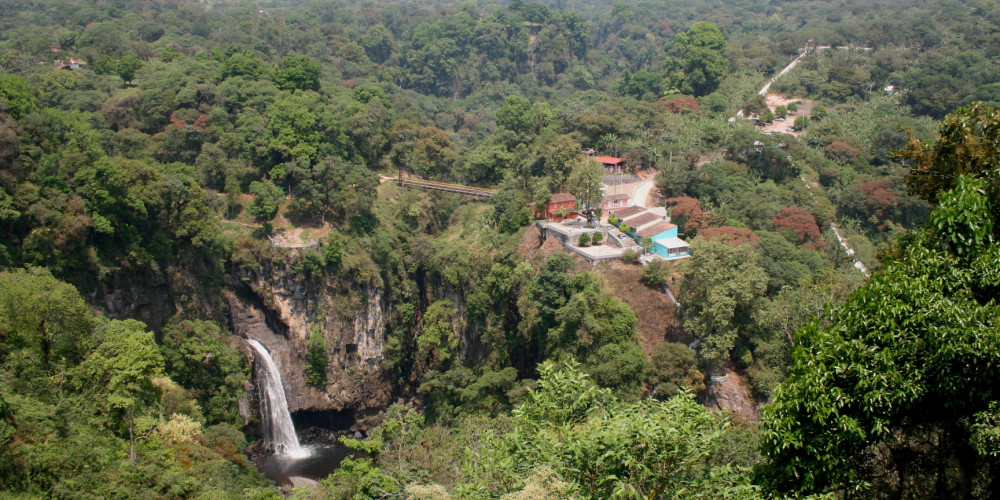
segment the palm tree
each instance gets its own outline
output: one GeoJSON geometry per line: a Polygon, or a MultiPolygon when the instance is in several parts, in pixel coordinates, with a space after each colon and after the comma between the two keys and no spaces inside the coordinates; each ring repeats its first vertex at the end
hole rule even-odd
{"type": "Polygon", "coordinates": [[[614,156],[617,156],[617,147],[620,140],[619,136],[613,133],[608,133],[601,136],[598,140],[599,143],[603,144],[605,153],[613,147],[614,147],[614,156]]]}

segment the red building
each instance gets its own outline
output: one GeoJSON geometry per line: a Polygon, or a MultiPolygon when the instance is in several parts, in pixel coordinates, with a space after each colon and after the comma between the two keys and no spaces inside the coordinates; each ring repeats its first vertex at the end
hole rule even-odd
{"type": "Polygon", "coordinates": [[[571,218],[577,216],[575,197],[568,193],[563,192],[553,194],[547,203],[544,212],[538,207],[533,205],[532,208],[536,217],[554,220],[561,220],[565,218],[571,218]],[[562,217],[560,214],[566,214],[562,217]]]}
{"type": "Polygon", "coordinates": [[[606,172],[609,173],[618,173],[624,171],[625,167],[624,159],[620,158],[607,156],[597,156],[592,158],[603,165],[606,172]]]}

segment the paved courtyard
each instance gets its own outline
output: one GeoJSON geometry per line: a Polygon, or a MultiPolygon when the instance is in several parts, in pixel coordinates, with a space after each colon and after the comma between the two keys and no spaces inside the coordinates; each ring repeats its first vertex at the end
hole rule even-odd
{"type": "Polygon", "coordinates": [[[580,247],[576,246],[570,246],[571,249],[591,259],[604,259],[620,257],[625,250],[617,246],[605,245],[597,245],[595,246],[580,247]]]}

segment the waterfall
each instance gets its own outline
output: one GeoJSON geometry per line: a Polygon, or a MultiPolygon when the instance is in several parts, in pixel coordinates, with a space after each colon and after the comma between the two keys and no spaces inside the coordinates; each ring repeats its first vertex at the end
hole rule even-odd
{"type": "Polygon", "coordinates": [[[256,352],[257,363],[255,363],[258,389],[265,435],[276,453],[288,455],[294,458],[309,456],[309,451],[300,446],[288,408],[279,370],[265,347],[259,342],[253,339],[245,339],[256,352]]]}

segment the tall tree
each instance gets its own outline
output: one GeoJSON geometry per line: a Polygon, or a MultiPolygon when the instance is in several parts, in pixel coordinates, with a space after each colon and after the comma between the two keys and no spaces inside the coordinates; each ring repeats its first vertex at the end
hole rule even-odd
{"type": "Polygon", "coordinates": [[[249,188],[249,193],[255,197],[251,204],[247,209],[251,216],[260,221],[269,221],[274,218],[277,213],[278,208],[278,204],[283,196],[281,189],[275,185],[271,180],[267,179],[261,181],[253,181],[249,188]]]}
{"type": "Polygon", "coordinates": [[[496,112],[495,119],[497,124],[501,127],[512,131],[521,136],[525,135],[531,131],[536,119],[531,102],[525,97],[516,95],[507,97],[504,102],[496,112]]]}
{"type": "Polygon", "coordinates": [[[716,25],[709,22],[701,21],[693,24],[686,32],[679,34],[670,45],[670,51],[680,56],[685,77],[681,90],[699,96],[707,95],[715,90],[730,71],[730,62],[725,56],[726,38],[716,25]]]}
{"type": "Polygon", "coordinates": [[[212,322],[193,320],[179,320],[175,318],[162,329],[162,351],[165,362],[165,371],[178,383],[192,392],[192,396],[197,398],[210,424],[227,422],[239,425],[238,399],[246,395],[244,385],[248,379],[249,368],[245,358],[232,345],[232,336],[212,322]]]}
{"type": "Polygon", "coordinates": [[[4,74],[0,74],[0,113],[7,114],[14,119],[18,120],[28,113],[36,109],[36,98],[28,81],[23,78],[14,75],[4,74]]]}
{"type": "Polygon", "coordinates": [[[711,369],[720,368],[728,358],[739,337],[747,337],[753,325],[753,318],[760,306],[767,285],[768,277],[764,269],[758,264],[759,256],[751,243],[735,244],[719,239],[709,240],[698,238],[691,243],[692,256],[684,261],[680,267],[681,279],[680,301],[685,305],[683,312],[683,326],[702,340],[702,354],[709,361],[711,369]]]}
{"type": "Polygon", "coordinates": [[[544,154],[544,170],[551,192],[559,192],[566,188],[568,178],[579,161],[581,146],[570,135],[562,135],[555,138],[547,147],[544,154]]]}
{"type": "Polygon", "coordinates": [[[476,147],[469,155],[464,164],[456,168],[461,179],[465,182],[488,185],[494,185],[502,179],[505,173],[513,170],[520,162],[516,155],[508,150],[503,144],[483,143],[476,147]]]}
{"type": "Polygon", "coordinates": [[[370,59],[377,63],[385,63],[389,58],[392,52],[395,42],[392,33],[383,25],[379,24],[369,27],[361,39],[361,43],[370,59]]]}
{"type": "Polygon", "coordinates": [[[143,62],[135,56],[130,54],[123,57],[119,60],[116,66],[116,72],[126,84],[131,83],[134,79],[138,70],[144,66],[143,62]]]}
{"type": "Polygon", "coordinates": [[[133,320],[103,322],[97,333],[102,342],[79,367],[78,383],[87,387],[102,398],[102,410],[115,418],[116,422],[121,424],[120,432],[128,439],[130,461],[134,467],[137,458],[136,447],[139,441],[149,436],[152,430],[151,420],[158,418],[154,406],[159,398],[159,390],[153,383],[153,379],[163,372],[163,360],[151,332],[147,332],[143,323],[133,320]]]}
{"type": "Polygon", "coordinates": [[[773,404],[764,410],[764,450],[772,465],[761,472],[766,485],[780,491],[802,493],[829,490],[855,491],[874,486],[895,496],[971,498],[996,488],[999,480],[993,425],[1000,413],[1000,393],[990,374],[1000,371],[1000,307],[1000,247],[996,243],[998,219],[996,188],[996,128],[1000,122],[997,110],[975,105],[945,119],[935,144],[913,142],[899,156],[914,163],[908,182],[917,195],[939,202],[925,227],[905,237],[881,255],[885,266],[841,306],[827,315],[833,323],[825,327],[815,322],[798,333],[788,381],[777,388],[773,404]]]}
{"type": "Polygon", "coordinates": [[[578,159],[569,176],[566,183],[569,191],[576,199],[577,205],[581,212],[599,210],[603,193],[603,182],[604,171],[603,166],[597,162],[589,159],[578,159]]]}
{"type": "Polygon", "coordinates": [[[341,222],[347,221],[353,217],[368,214],[376,197],[375,190],[378,184],[378,178],[376,174],[361,165],[354,164],[336,157],[327,157],[318,163],[305,169],[303,177],[295,193],[297,206],[304,215],[316,217],[325,223],[328,212],[341,222]]]}
{"type": "Polygon", "coordinates": [[[278,87],[283,90],[311,90],[318,91],[320,87],[319,79],[320,71],[320,66],[305,55],[294,54],[286,57],[277,65],[273,72],[273,80],[278,87]]]}

